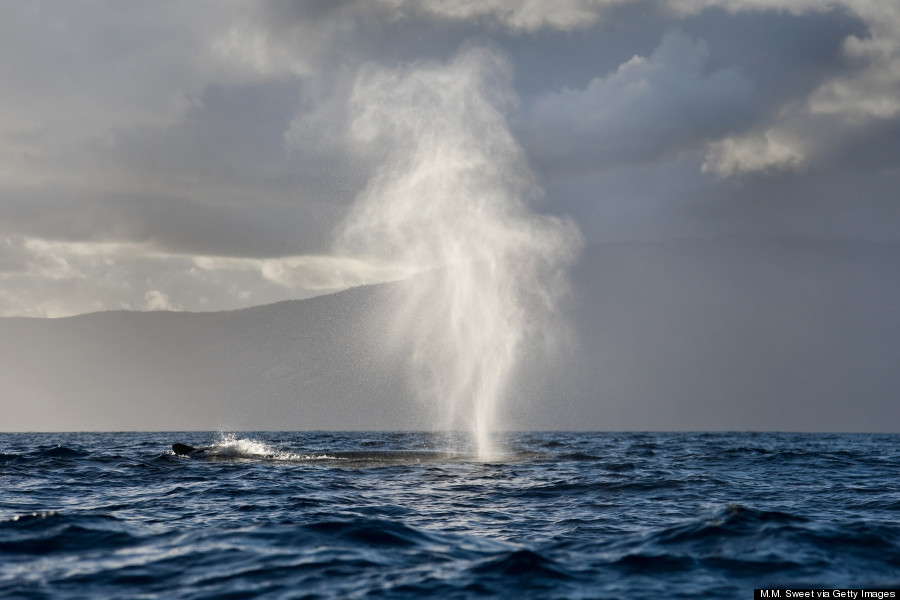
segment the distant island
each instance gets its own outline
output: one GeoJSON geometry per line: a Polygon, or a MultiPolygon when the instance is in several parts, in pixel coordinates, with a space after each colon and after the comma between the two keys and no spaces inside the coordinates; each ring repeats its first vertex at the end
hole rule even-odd
{"type": "MultiPolygon", "coordinates": [[[[555,363],[537,355],[521,367],[503,422],[517,429],[889,431],[900,421],[896,393],[900,386],[900,245],[757,239],[596,245],[586,248],[575,270],[570,310],[574,334],[555,363]]],[[[99,422],[114,430],[180,430],[230,428],[249,430],[428,430],[433,410],[416,400],[407,387],[404,348],[389,344],[387,307],[404,282],[355,288],[331,295],[225,312],[197,313],[114,311],[57,319],[0,318],[0,388],[5,405],[5,430],[94,430],[99,422]]]]}

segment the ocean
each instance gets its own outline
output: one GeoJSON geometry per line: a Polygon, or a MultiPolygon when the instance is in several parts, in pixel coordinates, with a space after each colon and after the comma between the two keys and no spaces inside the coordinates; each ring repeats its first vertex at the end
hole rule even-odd
{"type": "Polygon", "coordinates": [[[512,433],[497,435],[498,455],[484,462],[467,453],[465,437],[450,434],[365,432],[149,433],[0,433],[0,598],[516,598],[753,598],[754,587],[824,588],[900,587],[900,436],[866,434],[714,433],[512,433]],[[208,448],[186,458],[172,453],[173,442],[208,448]]]}

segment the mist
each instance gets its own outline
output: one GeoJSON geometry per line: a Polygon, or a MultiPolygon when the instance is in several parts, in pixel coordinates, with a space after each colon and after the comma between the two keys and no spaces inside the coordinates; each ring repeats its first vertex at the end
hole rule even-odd
{"type": "Polygon", "coordinates": [[[541,194],[524,154],[509,131],[504,113],[516,102],[511,87],[511,66],[501,54],[487,47],[467,46],[446,64],[418,63],[391,70],[370,67],[362,71],[351,98],[355,114],[351,130],[358,143],[376,145],[385,156],[342,227],[336,250],[378,264],[387,264],[413,275],[399,304],[383,307],[393,314],[393,338],[412,345],[409,371],[416,394],[424,402],[442,407],[438,428],[472,430],[479,455],[491,454],[490,433],[498,427],[497,418],[508,399],[509,382],[524,354],[563,329],[555,306],[568,290],[567,271],[582,240],[576,226],[570,221],[538,215],[529,207],[541,194]]]}

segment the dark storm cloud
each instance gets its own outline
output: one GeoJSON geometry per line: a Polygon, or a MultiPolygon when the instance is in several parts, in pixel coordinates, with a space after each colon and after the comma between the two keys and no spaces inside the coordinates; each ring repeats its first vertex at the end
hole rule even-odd
{"type": "Polygon", "coordinates": [[[716,70],[737,65],[743,74],[755,83],[759,101],[771,106],[806,95],[814,90],[823,78],[836,76],[847,71],[848,67],[842,57],[842,42],[850,35],[865,36],[867,31],[866,23],[843,8],[835,7],[828,11],[793,14],[787,11],[769,10],[735,15],[718,8],[712,8],[680,21],[679,26],[689,34],[706,42],[711,50],[706,68],[716,70]]]}

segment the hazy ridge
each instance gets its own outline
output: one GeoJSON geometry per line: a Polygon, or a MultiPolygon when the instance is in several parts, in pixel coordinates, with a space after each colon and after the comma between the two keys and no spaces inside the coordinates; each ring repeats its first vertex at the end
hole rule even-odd
{"type": "MultiPolygon", "coordinates": [[[[516,394],[507,404],[505,422],[511,427],[534,429],[730,429],[860,431],[897,431],[900,426],[900,383],[900,245],[771,240],[717,241],[597,245],[587,248],[573,274],[572,338],[557,362],[538,355],[520,369],[516,394]]],[[[57,319],[0,318],[0,400],[3,430],[306,429],[425,429],[432,423],[431,410],[413,398],[406,385],[406,349],[389,344],[391,312],[381,309],[403,292],[403,282],[356,288],[328,296],[217,313],[107,312],[57,319]]]]}

